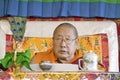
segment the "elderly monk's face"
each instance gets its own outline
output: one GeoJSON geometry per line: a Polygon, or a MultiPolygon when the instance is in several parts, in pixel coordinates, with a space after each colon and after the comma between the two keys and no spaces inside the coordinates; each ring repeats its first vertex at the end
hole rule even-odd
{"type": "Polygon", "coordinates": [[[73,29],[69,27],[63,27],[65,26],[61,27],[60,27],[56,30],[53,41],[53,47],[55,54],[55,55],[58,59],[65,60],[71,60],[74,56],[74,54],[76,50],[78,42],[78,38],[77,40],[76,37],[73,31],[75,31],[73,29]]]}

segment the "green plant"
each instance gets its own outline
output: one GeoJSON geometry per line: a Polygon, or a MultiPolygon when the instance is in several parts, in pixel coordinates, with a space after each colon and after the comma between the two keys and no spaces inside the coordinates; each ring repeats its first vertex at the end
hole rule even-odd
{"type": "Polygon", "coordinates": [[[16,65],[22,65],[31,70],[32,70],[30,66],[30,49],[29,49],[24,52],[17,52],[17,55],[16,62],[14,62],[14,52],[7,52],[4,58],[0,60],[2,65],[4,66],[2,67],[8,68],[15,65],[13,64],[16,63],[16,65]]]}

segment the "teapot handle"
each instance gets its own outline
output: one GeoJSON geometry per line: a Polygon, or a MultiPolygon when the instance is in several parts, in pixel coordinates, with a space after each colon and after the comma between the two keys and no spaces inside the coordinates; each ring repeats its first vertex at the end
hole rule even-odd
{"type": "Polygon", "coordinates": [[[84,70],[82,66],[83,65],[82,61],[83,63],[83,59],[78,59],[78,66],[80,70],[84,70]]]}

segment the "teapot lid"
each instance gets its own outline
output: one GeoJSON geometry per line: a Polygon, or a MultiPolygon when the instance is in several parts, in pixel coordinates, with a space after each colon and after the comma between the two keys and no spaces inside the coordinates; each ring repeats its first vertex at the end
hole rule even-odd
{"type": "Polygon", "coordinates": [[[94,53],[93,50],[90,50],[89,53],[94,53]]]}
{"type": "Polygon", "coordinates": [[[98,55],[94,53],[93,50],[91,50],[86,54],[85,55],[93,56],[97,56],[98,55]]]}

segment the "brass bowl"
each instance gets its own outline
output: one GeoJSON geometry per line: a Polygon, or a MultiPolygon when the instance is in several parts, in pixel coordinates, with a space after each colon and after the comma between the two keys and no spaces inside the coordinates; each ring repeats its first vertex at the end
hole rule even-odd
{"type": "Polygon", "coordinates": [[[43,71],[49,71],[52,67],[52,63],[49,61],[42,61],[42,63],[41,61],[39,65],[40,67],[43,71]]]}

